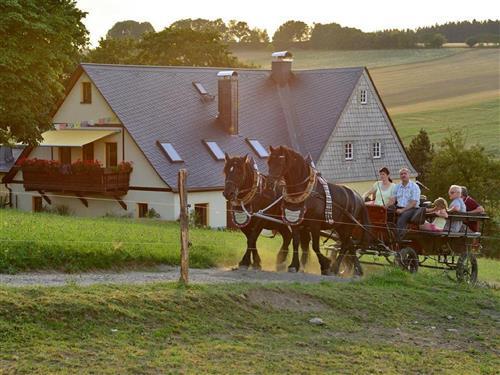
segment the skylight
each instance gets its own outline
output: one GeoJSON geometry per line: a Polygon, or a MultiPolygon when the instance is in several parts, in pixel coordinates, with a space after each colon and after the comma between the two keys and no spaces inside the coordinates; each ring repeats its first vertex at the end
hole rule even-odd
{"type": "Polygon", "coordinates": [[[197,82],[193,82],[193,84],[199,93],[199,94],[204,95],[208,95],[208,92],[201,83],[197,82]]]}
{"type": "Polygon", "coordinates": [[[158,144],[161,148],[166,154],[172,163],[173,162],[183,162],[183,160],[175,149],[171,143],[168,143],[158,142],[158,144]]]}
{"type": "Polygon", "coordinates": [[[269,156],[269,154],[268,152],[262,145],[258,140],[252,139],[247,139],[247,141],[251,146],[255,153],[261,158],[265,158],[269,156]]]}
{"type": "Polygon", "coordinates": [[[223,160],[225,159],[225,155],[221,148],[219,146],[215,141],[204,141],[204,142],[209,149],[212,154],[213,157],[217,160],[223,160]]]}

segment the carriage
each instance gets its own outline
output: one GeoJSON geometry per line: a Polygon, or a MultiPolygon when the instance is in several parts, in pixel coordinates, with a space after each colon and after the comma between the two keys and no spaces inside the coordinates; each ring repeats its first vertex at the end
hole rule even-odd
{"type": "MultiPolygon", "coordinates": [[[[369,230],[375,241],[368,247],[358,247],[356,251],[356,259],[341,267],[341,273],[350,268],[354,274],[361,274],[361,264],[380,265],[392,264],[412,273],[417,272],[419,267],[455,271],[457,281],[473,284],[477,281],[478,270],[477,257],[480,253],[482,248],[481,241],[482,233],[485,221],[489,219],[488,215],[467,213],[450,213],[448,218],[449,222],[458,221],[463,221],[463,231],[457,232],[451,232],[452,225],[448,225],[448,229],[438,232],[420,230],[418,223],[410,223],[407,228],[407,232],[403,240],[397,242],[395,232],[395,226],[396,217],[384,206],[367,206],[370,223],[370,228],[360,228],[356,230],[369,230]],[[479,232],[471,230],[466,223],[475,221],[481,223],[479,232]]],[[[332,251],[334,259],[338,249],[334,243],[326,246],[327,250],[332,251]]]]}

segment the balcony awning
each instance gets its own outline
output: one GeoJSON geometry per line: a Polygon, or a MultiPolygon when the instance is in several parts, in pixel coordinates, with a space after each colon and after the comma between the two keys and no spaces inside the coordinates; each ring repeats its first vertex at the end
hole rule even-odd
{"type": "Polygon", "coordinates": [[[76,147],[81,147],[86,144],[90,143],[105,137],[119,132],[119,130],[97,129],[86,130],[82,129],[73,129],[71,130],[53,130],[47,131],[42,134],[43,140],[40,144],[40,146],[76,147]]]}

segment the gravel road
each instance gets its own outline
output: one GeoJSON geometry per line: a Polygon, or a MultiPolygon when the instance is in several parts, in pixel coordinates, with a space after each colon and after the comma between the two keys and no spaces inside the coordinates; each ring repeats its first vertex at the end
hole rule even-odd
{"type": "MultiPolygon", "coordinates": [[[[162,266],[154,271],[100,272],[93,272],[72,274],[53,272],[39,272],[11,274],[0,274],[0,285],[7,286],[62,286],[68,284],[86,285],[101,284],[139,284],[151,282],[159,282],[178,281],[180,274],[179,267],[162,266]]],[[[189,269],[189,283],[221,283],[244,282],[262,283],[273,282],[299,282],[316,283],[324,281],[336,282],[349,280],[331,276],[323,276],[301,272],[297,273],[245,270],[238,270],[214,268],[210,269],[189,269]]]]}

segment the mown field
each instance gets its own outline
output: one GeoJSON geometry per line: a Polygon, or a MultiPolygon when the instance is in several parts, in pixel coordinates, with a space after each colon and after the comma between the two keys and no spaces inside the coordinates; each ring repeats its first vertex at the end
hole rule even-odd
{"type": "MultiPolygon", "coordinates": [[[[422,127],[428,131],[433,142],[438,142],[447,132],[448,128],[465,130],[469,144],[479,143],[499,158],[500,150],[498,146],[500,139],[500,49],[490,49],[442,48],[438,49],[370,51],[297,51],[294,55],[294,69],[306,69],[343,67],[348,66],[367,66],[398,131],[407,145],[422,127]]],[[[236,52],[236,55],[245,61],[252,61],[269,70],[270,53],[261,51],[236,52]]]]}
{"type": "MultiPolygon", "coordinates": [[[[0,210],[0,272],[7,273],[34,270],[54,270],[72,272],[106,269],[118,270],[123,269],[145,269],[160,264],[179,265],[180,252],[178,224],[148,219],[88,218],[61,216],[45,213],[34,213],[11,210],[0,210]]],[[[218,231],[207,229],[191,228],[190,233],[190,266],[195,268],[220,267],[231,267],[236,265],[241,258],[246,247],[246,239],[241,232],[218,231]]],[[[257,242],[265,270],[275,270],[275,260],[282,238],[278,235],[274,240],[261,236],[257,242]]],[[[500,268],[498,260],[480,259],[479,268],[479,280],[500,286],[500,268]]],[[[315,256],[311,250],[306,272],[319,273],[319,266],[315,256]]],[[[367,267],[365,271],[369,274],[381,269],[367,267]]]]}
{"type": "Polygon", "coordinates": [[[248,284],[180,286],[174,283],[159,283],[140,286],[120,286],[104,285],[89,287],[67,286],[63,288],[0,288],[0,372],[34,374],[58,373],[101,374],[134,373],[148,374],[165,373],[251,374],[260,373],[285,373],[484,374],[496,374],[500,365],[500,293],[496,289],[462,287],[440,275],[411,275],[398,271],[388,271],[357,282],[344,283],[252,285],[248,284]],[[308,322],[313,317],[320,317],[326,324],[317,326],[308,322]]]}

